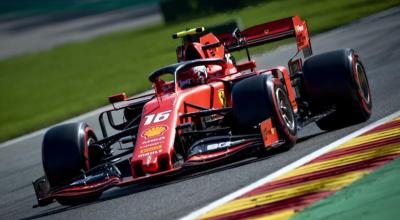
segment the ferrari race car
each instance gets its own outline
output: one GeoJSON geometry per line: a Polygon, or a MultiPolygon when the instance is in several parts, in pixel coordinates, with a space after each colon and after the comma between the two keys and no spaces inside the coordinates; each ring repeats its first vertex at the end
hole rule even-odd
{"type": "Polygon", "coordinates": [[[266,151],[273,149],[289,150],[296,142],[297,131],[308,124],[314,122],[323,130],[332,130],[368,120],[371,114],[371,94],[364,66],[356,52],[351,49],[341,49],[313,56],[306,23],[298,15],[283,19],[254,26],[241,31],[236,28],[228,32],[217,34],[209,32],[203,28],[195,28],[176,33],[172,37],[182,39],[182,44],[176,50],[178,62],[155,71],[148,76],[154,91],[145,95],[129,98],[123,93],[109,97],[112,107],[98,116],[103,137],[97,136],[92,128],[86,123],[74,123],[58,125],[48,130],[44,137],[42,148],[42,161],[45,175],[33,182],[39,206],[47,205],[55,200],[64,205],[72,205],[95,200],[109,187],[122,186],[157,177],[179,173],[190,168],[211,164],[233,157],[243,157],[249,155],[261,155],[266,151]],[[296,38],[297,52],[288,62],[286,67],[281,65],[271,69],[257,69],[255,61],[250,56],[248,48],[291,37],[296,38]],[[238,63],[233,59],[232,52],[240,50],[246,51],[248,60],[238,63]]]}

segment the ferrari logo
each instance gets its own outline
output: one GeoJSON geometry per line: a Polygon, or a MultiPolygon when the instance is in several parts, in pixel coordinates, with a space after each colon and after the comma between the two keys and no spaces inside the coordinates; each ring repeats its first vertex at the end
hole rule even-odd
{"type": "Polygon", "coordinates": [[[226,107],[226,99],[224,89],[220,89],[219,91],[218,89],[218,95],[220,102],[222,106],[222,107],[226,107]]]}

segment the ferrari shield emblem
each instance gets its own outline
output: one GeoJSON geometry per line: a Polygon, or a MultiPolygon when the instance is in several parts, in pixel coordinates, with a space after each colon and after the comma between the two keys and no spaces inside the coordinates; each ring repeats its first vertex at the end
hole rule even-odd
{"type": "Polygon", "coordinates": [[[226,107],[226,99],[224,91],[224,89],[220,89],[219,91],[218,89],[218,94],[219,100],[222,106],[222,107],[226,107]]]}

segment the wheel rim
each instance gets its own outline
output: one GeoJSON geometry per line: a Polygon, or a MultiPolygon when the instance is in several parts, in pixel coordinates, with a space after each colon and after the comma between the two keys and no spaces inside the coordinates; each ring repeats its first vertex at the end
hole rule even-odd
{"type": "Polygon", "coordinates": [[[92,166],[94,165],[92,164],[93,160],[89,155],[90,154],[89,151],[89,146],[96,142],[97,141],[96,137],[95,137],[92,135],[88,134],[88,136],[85,144],[86,144],[85,148],[86,153],[84,153],[86,169],[90,169],[91,165],[92,166]]]}
{"type": "Polygon", "coordinates": [[[86,146],[90,146],[92,143],[96,142],[95,138],[89,136],[89,139],[88,137],[86,144],[88,145],[86,146]]]}
{"type": "Polygon", "coordinates": [[[278,88],[275,93],[278,104],[279,110],[285,124],[290,130],[294,130],[295,126],[295,121],[294,114],[292,110],[292,106],[291,106],[285,93],[281,88],[278,88]]]}
{"type": "Polygon", "coordinates": [[[356,72],[357,76],[356,81],[359,92],[361,95],[361,96],[366,103],[370,103],[370,98],[369,87],[367,79],[364,68],[363,67],[358,61],[356,64],[356,72]]]}

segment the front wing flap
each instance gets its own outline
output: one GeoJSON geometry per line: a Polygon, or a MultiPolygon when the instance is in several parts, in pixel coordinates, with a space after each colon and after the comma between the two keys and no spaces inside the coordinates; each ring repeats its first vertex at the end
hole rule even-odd
{"type": "Polygon", "coordinates": [[[118,184],[122,181],[121,178],[121,174],[117,167],[111,164],[106,164],[102,165],[95,168],[86,173],[84,172],[78,177],[74,179],[69,183],[61,187],[51,188],[47,179],[44,175],[32,183],[33,185],[37,199],[38,204],[34,207],[40,206],[44,206],[50,204],[55,198],[66,197],[84,197],[84,196],[103,191],[109,188],[118,184]]]}

